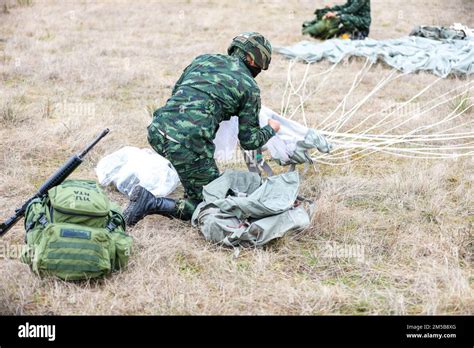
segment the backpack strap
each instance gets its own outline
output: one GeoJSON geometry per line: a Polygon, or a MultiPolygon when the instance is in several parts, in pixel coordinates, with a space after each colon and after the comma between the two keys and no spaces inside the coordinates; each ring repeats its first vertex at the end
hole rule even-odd
{"type": "Polygon", "coordinates": [[[26,225],[25,229],[27,234],[31,229],[33,229],[34,226],[38,221],[44,228],[49,222],[44,212],[39,215],[39,219],[36,221],[32,221],[26,225]]]}
{"type": "Polygon", "coordinates": [[[108,232],[112,232],[117,229],[117,228],[122,227],[125,232],[125,223],[122,213],[117,210],[113,208],[111,208],[109,215],[109,219],[105,227],[108,231],[108,232]]]}

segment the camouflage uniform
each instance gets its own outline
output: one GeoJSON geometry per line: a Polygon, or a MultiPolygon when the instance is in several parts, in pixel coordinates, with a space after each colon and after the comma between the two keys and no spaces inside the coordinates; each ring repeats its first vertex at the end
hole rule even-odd
{"type": "Polygon", "coordinates": [[[316,19],[310,22],[305,22],[303,25],[303,34],[309,34],[314,37],[326,39],[332,37],[346,33],[352,34],[352,38],[364,38],[368,36],[370,29],[371,20],[370,7],[370,0],[348,0],[346,4],[332,7],[330,8],[319,9],[315,11],[316,19]],[[324,20],[323,16],[329,12],[335,12],[338,17],[324,20]],[[336,25],[340,30],[335,30],[336,25]],[[328,30],[324,30],[325,26],[328,30]]]}
{"type": "Polygon", "coordinates": [[[153,120],[148,129],[148,141],[155,151],[169,160],[177,171],[185,191],[185,198],[177,201],[178,215],[185,220],[189,220],[198,203],[202,200],[202,187],[220,176],[214,158],[215,147],[213,140],[221,121],[228,120],[234,115],[239,117],[239,140],[242,147],[247,150],[259,149],[276,133],[269,125],[259,128],[260,91],[249,69],[241,59],[236,56],[207,54],[199,56],[187,67],[173,89],[171,97],[163,107],[156,110],[153,115],[153,120]]]}

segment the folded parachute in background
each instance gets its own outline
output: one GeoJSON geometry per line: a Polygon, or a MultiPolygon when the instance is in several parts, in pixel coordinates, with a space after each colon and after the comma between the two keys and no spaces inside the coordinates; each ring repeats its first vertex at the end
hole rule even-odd
{"type": "Polygon", "coordinates": [[[467,39],[470,37],[474,37],[474,30],[470,28],[459,23],[455,23],[455,24],[449,27],[437,26],[417,26],[411,31],[410,36],[416,36],[423,37],[435,40],[462,40],[467,39]]]}
{"type": "MultiPolygon", "coordinates": [[[[305,127],[297,122],[286,119],[267,107],[262,106],[259,117],[259,122],[261,127],[267,125],[270,118],[279,121],[281,125],[280,131],[268,141],[264,148],[270,151],[272,159],[276,161],[281,165],[313,163],[307,151],[316,148],[323,153],[329,153],[332,147],[323,136],[313,129],[305,127]]],[[[216,146],[215,157],[217,160],[226,161],[230,160],[234,154],[238,139],[238,117],[232,117],[231,120],[221,122],[220,126],[215,138],[214,142],[216,146]]]]}
{"type": "Polygon", "coordinates": [[[317,62],[324,59],[337,63],[346,57],[353,56],[366,57],[374,63],[380,59],[390,66],[406,73],[413,73],[419,71],[428,71],[443,78],[450,74],[469,75],[474,72],[474,37],[468,36],[463,40],[434,40],[422,37],[410,36],[397,39],[381,40],[368,39],[364,40],[347,40],[333,39],[321,43],[302,41],[294,45],[286,47],[275,47],[275,51],[291,59],[301,59],[309,63],[317,62]]]}

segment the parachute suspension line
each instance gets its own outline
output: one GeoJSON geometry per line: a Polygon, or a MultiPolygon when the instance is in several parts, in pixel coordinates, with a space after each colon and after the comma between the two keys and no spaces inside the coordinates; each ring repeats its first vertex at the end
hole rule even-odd
{"type": "Polygon", "coordinates": [[[291,119],[296,113],[304,104],[310,97],[320,90],[329,77],[332,71],[338,66],[339,62],[336,63],[326,70],[312,75],[311,76],[307,76],[311,64],[307,64],[305,72],[305,76],[297,89],[294,88],[292,80],[292,71],[293,67],[297,62],[297,60],[291,60],[288,65],[287,80],[283,94],[282,98],[281,107],[281,115],[286,118],[291,119]],[[319,76],[324,76],[320,81],[319,79],[318,85],[315,90],[310,93],[305,97],[304,96],[302,101],[300,98],[300,104],[297,105],[290,116],[288,116],[288,112],[292,97],[295,96],[300,97],[299,91],[303,88],[303,94],[307,87],[307,82],[319,76]]]}
{"type": "MultiPolygon", "coordinates": [[[[473,121],[461,118],[474,107],[471,103],[457,102],[474,88],[474,81],[470,81],[432,98],[424,103],[416,102],[421,96],[425,96],[442,78],[436,79],[402,103],[395,103],[381,110],[371,113],[360,120],[356,120],[359,110],[379,92],[394,81],[409,73],[398,73],[395,69],[379,80],[372,90],[352,106],[348,108],[348,101],[364,79],[374,64],[367,58],[361,69],[357,71],[348,90],[334,109],[321,121],[316,129],[334,144],[334,150],[329,154],[322,154],[316,151],[310,155],[316,163],[331,165],[345,165],[373,154],[380,153],[407,158],[430,159],[450,159],[469,156],[474,156],[474,136],[473,121]],[[440,109],[451,105],[451,111],[446,114],[440,109]],[[428,123],[422,121],[433,119],[433,115],[442,115],[428,123]]],[[[287,80],[281,102],[281,115],[289,119],[300,113],[304,123],[308,127],[305,107],[305,103],[318,92],[329,78],[341,60],[322,72],[310,74],[311,64],[307,64],[300,84],[294,82],[292,73],[297,60],[291,60],[288,65],[287,80]],[[320,77],[316,88],[310,90],[307,83],[316,77],[320,77]],[[296,99],[296,106],[292,107],[292,99],[296,99]]]]}

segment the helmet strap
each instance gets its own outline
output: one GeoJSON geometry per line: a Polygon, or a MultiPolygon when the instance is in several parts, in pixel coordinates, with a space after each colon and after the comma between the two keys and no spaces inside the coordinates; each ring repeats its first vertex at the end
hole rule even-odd
{"type": "Polygon", "coordinates": [[[258,67],[252,66],[250,64],[246,64],[250,71],[253,77],[256,78],[259,73],[260,73],[262,69],[258,67]]]}
{"type": "Polygon", "coordinates": [[[249,70],[254,78],[260,73],[262,69],[261,68],[250,65],[249,61],[248,60],[248,55],[243,50],[238,47],[235,47],[231,55],[237,57],[242,60],[249,70]]]}

